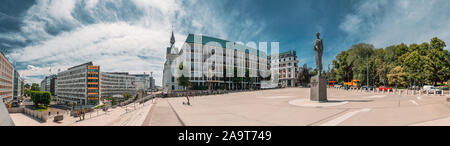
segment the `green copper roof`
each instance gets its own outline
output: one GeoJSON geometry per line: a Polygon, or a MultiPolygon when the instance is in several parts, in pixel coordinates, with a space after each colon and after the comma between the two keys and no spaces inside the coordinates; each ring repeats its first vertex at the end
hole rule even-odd
{"type": "MultiPolygon", "coordinates": [[[[251,53],[255,53],[255,55],[259,56],[260,54],[260,53],[257,49],[247,46],[239,44],[238,43],[225,40],[207,36],[191,34],[189,34],[185,42],[188,43],[197,43],[201,42],[203,45],[207,45],[225,48],[231,49],[235,49],[239,51],[246,52],[250,52],[250,50],[255,50],[251,53]],[[230,45],[232,46],[227,46],[227,42],[230,45]]],[[[267,53],[263,53],[264,55],[267,53]]]]}

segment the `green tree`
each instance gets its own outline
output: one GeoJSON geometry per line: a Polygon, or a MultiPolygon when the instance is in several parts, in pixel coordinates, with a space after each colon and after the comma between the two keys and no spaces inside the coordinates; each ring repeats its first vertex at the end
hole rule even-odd
{"type": "MultiPolygon", "coordinates": [[[[123,93],[122,96],[123,96],[125,100],[131,99],[132,97],[133,96],[128,93],[123,93]]],[[[113,97],[113,99],[114,99],[114,98],[113,97]]]]}
{"type": "Polygon", "coordinates": [[[52,98],[51,92],[45,91],[43,92],[41,92],[41,94],[40,103],[47,107],[50,105],[52,98]]]}
{"type": "Polygon", "coordinates": [[[32,91],[40,91],[40,89],[39,84],[35,83],[32,83],[31,88],[32,91]]]}
{"type": "Polygon", "coordinates": [[[401,86],[405,86],[407,84],[406,79],[407,81],[406,77],[407,77],[405,72],[403,72],[403,68],[401,66],[397,66],[395,67],[391,70],[390,71],[388,75],[387,74],[388,80],[388,84],[393,85],[395,85],[396,80],[397,81],[397,85],[401,86]]]}
{"type": "MultiPolygon", "coordinates": [[[[177,81],[178,85],[183,87],[185,91],[186,89],[187,91],[187,88],[191,86],[191,85],[189,77],[185,77],[183,73],[181,76],[177,78],[177,81]]],[[[184,67],[183,63],[180,63],[179,65],[179,69],[181,72],[184,68],[184,67]]]]}
{"type": "Polygon", "coordinates": [[[431,48],[429,51],[427,55],[430,60],[431,61],[425,63],[431,69],[425,73],[429,75],[428,79],[431,80],[434,85],[438,82],[442,82],[447,80],[449,78],[450,74],[450,63],[449,58],[447,55],[448,51],[443,49],[447,46],[446,45],[445,42],[436,37],[432,39],[431,38],[430,46],[431,44],[431,48]]]}
{"type": "Polygon", "coordinates": [[[30,83],[29,85],[28,83],[23,86],[26,88],[30,88],[30,83]]]}
{"type": "Polygon", "coordinates": [[[189,78],[184,76],[183,74],[182,76],[177,78],[178,84],[180,86],[182,86],[186,91],[187,89],[191,84],[189,78]]]}
{"type": "Polygon", "coordinates": [[[47,91],[31,91],[30,93],[32,102],[33,102],[35,107],[40,106],[38,105],[43,105],[47,107],[48,107],[49,103],[50,104],[52,97],[51,93],[47,91]]]}
{"type": "Polygon", "coordinates": [[[111,100],[111,105],[114,105],[112,106],[117,105],[117,100],[114,96],[111,100]]]}

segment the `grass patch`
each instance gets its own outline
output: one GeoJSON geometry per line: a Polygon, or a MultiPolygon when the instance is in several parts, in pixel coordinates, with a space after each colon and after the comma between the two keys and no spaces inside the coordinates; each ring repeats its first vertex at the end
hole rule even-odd
{"type": "Polygon", "coordinates": [[[40,111],[48,111],[49,109],[50,108],[43,105],[38,105],[40,106],[35,106],[34,105],[33,110],[40,111]]]}
{"type": "Polygon", "coordinates": [[[102,105],[100,105],[93,108],[95,109],[101,109],[105,107],[107,105],[104,104],[102,105]]]}

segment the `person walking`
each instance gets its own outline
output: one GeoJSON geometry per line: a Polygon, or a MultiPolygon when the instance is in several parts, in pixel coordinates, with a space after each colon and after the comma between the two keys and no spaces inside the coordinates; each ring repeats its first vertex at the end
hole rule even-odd
{"type": "Polygon", "coordinates": [[[85,109],[83,109],[82,112],[83,120],[85,120],[85,109]]]}
{"type": "Polygon", "coordinates": [[[186,95],[187,103],[185,104],[190,105],[189,94],[188,92],[186,95]]]}
{"type": "Polygon", "coordinates": [[[78,116],[80,119],[79,121],[81,121],[81,114],[81,110],[78,110],[78,116]]]}

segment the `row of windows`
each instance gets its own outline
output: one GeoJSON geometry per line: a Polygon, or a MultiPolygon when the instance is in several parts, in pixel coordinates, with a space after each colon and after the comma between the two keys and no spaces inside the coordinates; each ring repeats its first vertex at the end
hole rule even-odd
{"type": "MultiPolygon", "coordinates": [[[[297,60],[296,59],[295,57],[289,57],[288,59],[289,61],[293,59],[293,60],[297,60]]],[[[286,58],[283,58],[283,59],[279,59],[280,63],[282,60],[285,61],[286,61],[286,58]]]]}
{"type": "MultiPolygon", "coordinates": [[[[286,64],[279,64],[279,67],[286,67],[286,64]]],[[[297,67],[297,63],[293,63],[294,67],[297,67]]],[[[288,62],[287,66],[291,66],[293,64],[289,63],[288,62]]]]}

